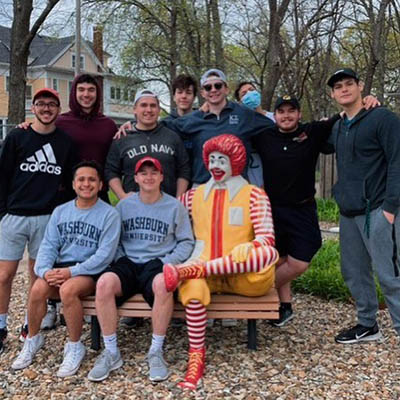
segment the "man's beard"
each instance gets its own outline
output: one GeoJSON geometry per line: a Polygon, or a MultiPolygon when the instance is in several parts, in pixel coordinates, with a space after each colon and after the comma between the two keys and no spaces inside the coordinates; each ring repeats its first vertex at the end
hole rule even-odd
{"type": "Polygon", "coordinates": [[[38,120],[41,123],[46,126],[49,125],[53,124],[56,119],[58,115],[56,114],[50,121],[46,122],[45,122],[40,118],[39,114],[35,114],[35,116],[38,120]]]}

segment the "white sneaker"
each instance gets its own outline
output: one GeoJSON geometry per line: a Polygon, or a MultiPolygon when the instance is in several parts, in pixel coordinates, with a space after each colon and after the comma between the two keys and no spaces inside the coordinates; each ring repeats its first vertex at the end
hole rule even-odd
{"type": "Polygon", "coordinates": [[[69,342],[67,342],[64,349],[64,358],[62,363],[57,372],[57,377],[66,377],[74,375],[77,372],[86,353],[86,348],[80,341],[78,345],[73,345],[69,342]]]}
{"type": "Polygon", "coordinates": [[[57,316],[57,311],[56,306],[52,305],[49,304],[47,308],[47,312],[41,323],[41,327],[40,328],[44,330],[49,330],[55,328],[57,316]]]}
{"type": "Polygon", "coordinates": [[[33,361],[36,354],[44,344],[44,338],[41,334],[37,334],[32,340],[25,340],[23,347],[21,351],[16,359],[13,363],[11,367],[16,370],[23,369],[30,365],[33,361]]]}

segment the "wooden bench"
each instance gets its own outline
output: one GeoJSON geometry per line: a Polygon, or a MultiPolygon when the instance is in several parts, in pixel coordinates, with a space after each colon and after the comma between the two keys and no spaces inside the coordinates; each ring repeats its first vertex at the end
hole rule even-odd
{"type": "MultiPolygon", "coordinates": [[[[236,295],[212,295],[211,302],[207,309],[207,314],[208,318],[219,319],[248,319],[248,349],[256,350],[257,346],[256,319],[279,319],[279,300],[276,289],[272,288],[265,296],[255,297],[248,297],[236,295]]],[[[122,306],[118,308],[118,315],[121,317],[151,317],[151,309],[141,295],[135,295],[125,302],[122,306]]],[[[100,327],[96,315],[94,296],[90,296],[83,300],[84,314],[92,316],[91,323],[91,348],[97,351],[100,347],[100,327]]],[[[174,309],[173,318],[185,318],[184,308],[180,303],[176,303],[174,309]]]]}

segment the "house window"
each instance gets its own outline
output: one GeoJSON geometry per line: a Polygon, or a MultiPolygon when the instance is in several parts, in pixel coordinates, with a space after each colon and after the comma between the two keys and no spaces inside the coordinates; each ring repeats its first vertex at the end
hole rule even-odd
{"type": "MultiPolygon", "coordinates": [[[[83,71],[85,68],[85,56],[81,54],[80,57],[80,67],[83,71]]],[[[72,53],[72,68],[75,68],[76,66],[76,57],[75,53],[72,53]]]]}
{"type": "Polygon", "coordinates": [[[10,81],[10,77],[8,76],[6,76],[5,79],[5,89],[8,94],[9,91],[10,81]]]}
{"type": "Polygon", "coordinates": [[[25,103],[25,109],[30,109],[32,105],[32,95],[33,91],[32,90],[32,86],[30,85],[26,85],[25,103]]]}
{"type": "Polygon", "coordinates": [[[57,91],[58,91],[58,79],[54,79],[53,77],[52,82],[52,88],[57,91]]]}
{"type": "Polygon", "coordinates": [[[131,90],[115,86],[111,86],[110,89],[110,100],[113,100],[114,102],[129,103],[129,102],[133,103],[134,101],[135,96],[135,92],[131,90]]]}

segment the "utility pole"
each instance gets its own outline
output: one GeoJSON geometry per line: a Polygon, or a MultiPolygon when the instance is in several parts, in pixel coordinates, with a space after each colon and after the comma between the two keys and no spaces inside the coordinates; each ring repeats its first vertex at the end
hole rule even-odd
{"type": "Polygon", "coordinates": [[[80,74],[81,70],[80,59],[81,61],[81,6],[81,2],[80,0],[76,0],[76,22],[75,43],[75,76],[80,74]]]}

